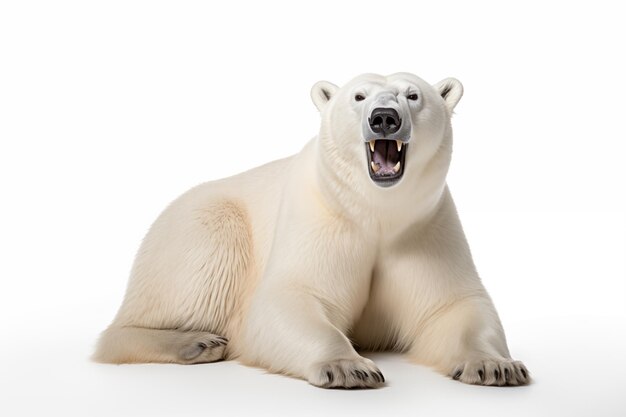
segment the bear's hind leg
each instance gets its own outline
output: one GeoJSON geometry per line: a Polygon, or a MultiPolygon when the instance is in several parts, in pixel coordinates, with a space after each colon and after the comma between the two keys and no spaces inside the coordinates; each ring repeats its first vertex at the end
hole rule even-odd
{"type": "Polygon", "coordinates": [[[93,360],[104,363],[145,363],[149,362],[168,363],[191,364],[214,362],[224,358],[225,349],[228,342],[226,338],[208,332],[194,331],[163,330],[135,327],[117,327],[113,326],[104,331],[98,343],[97,349],[93,356],[93,360]]]}

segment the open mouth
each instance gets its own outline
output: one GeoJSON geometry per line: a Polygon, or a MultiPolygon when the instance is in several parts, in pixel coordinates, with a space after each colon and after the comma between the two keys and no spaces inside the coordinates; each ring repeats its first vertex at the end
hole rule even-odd
{"type": "Polygon", "coordinates": [[[398,140],[379,139],[377,140],[371,140],[365,143],[370,177],[377,185],[385,187],[393,185],[399,181],[403,174],[405,162],[405,156],[408,145],[402,141],[398,140]]]}

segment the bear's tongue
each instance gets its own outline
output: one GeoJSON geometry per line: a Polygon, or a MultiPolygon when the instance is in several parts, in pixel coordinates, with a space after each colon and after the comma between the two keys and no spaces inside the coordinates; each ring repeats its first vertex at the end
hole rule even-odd
{"type": "Polygon", "coordinates": [[[397,149],[396,141],[392,140],[376,140],[375,143],[374,152],[372,156],[372,161],[379,166],[380,169],[375,173],[378,175],[394,175],[398,171],[393,169],[399,161],[400,155],[397,149]]]}

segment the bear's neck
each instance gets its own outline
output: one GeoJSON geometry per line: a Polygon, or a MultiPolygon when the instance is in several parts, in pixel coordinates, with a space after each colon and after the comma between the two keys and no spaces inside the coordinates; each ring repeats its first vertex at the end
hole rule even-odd
{"type": "Polygon", "coordinates": [[[417,166],[412,166],[400,183],[390,188],[379,187],[367,176],[365,167],[358,166],[362,161],[348,160],[338,151],[334,142],[321,133],[313,142],[311,150],[314,154],[314,160],[316,176],[315,181],[326,206],[338,215],[365,227],[374,227],[391,236],[399,234],[408,227],[428,220],[436,211],[442,198],[446,185],[446,176],[451,158],[450,141],[445,141],[437,152],[426,162],[417,166]]]}

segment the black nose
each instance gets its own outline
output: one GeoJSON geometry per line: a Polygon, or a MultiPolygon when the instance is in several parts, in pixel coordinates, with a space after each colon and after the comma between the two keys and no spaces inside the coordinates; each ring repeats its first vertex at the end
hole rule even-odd
{"type": "Polygon", "coordinates": [[[373,110],[369,119],[369,123],[371,130],[375,133],[383,133],[383,135],[395,133],[400,129],[401,124],[401,120],[396,110],[391,108],[377,108],[373,110]]]}

